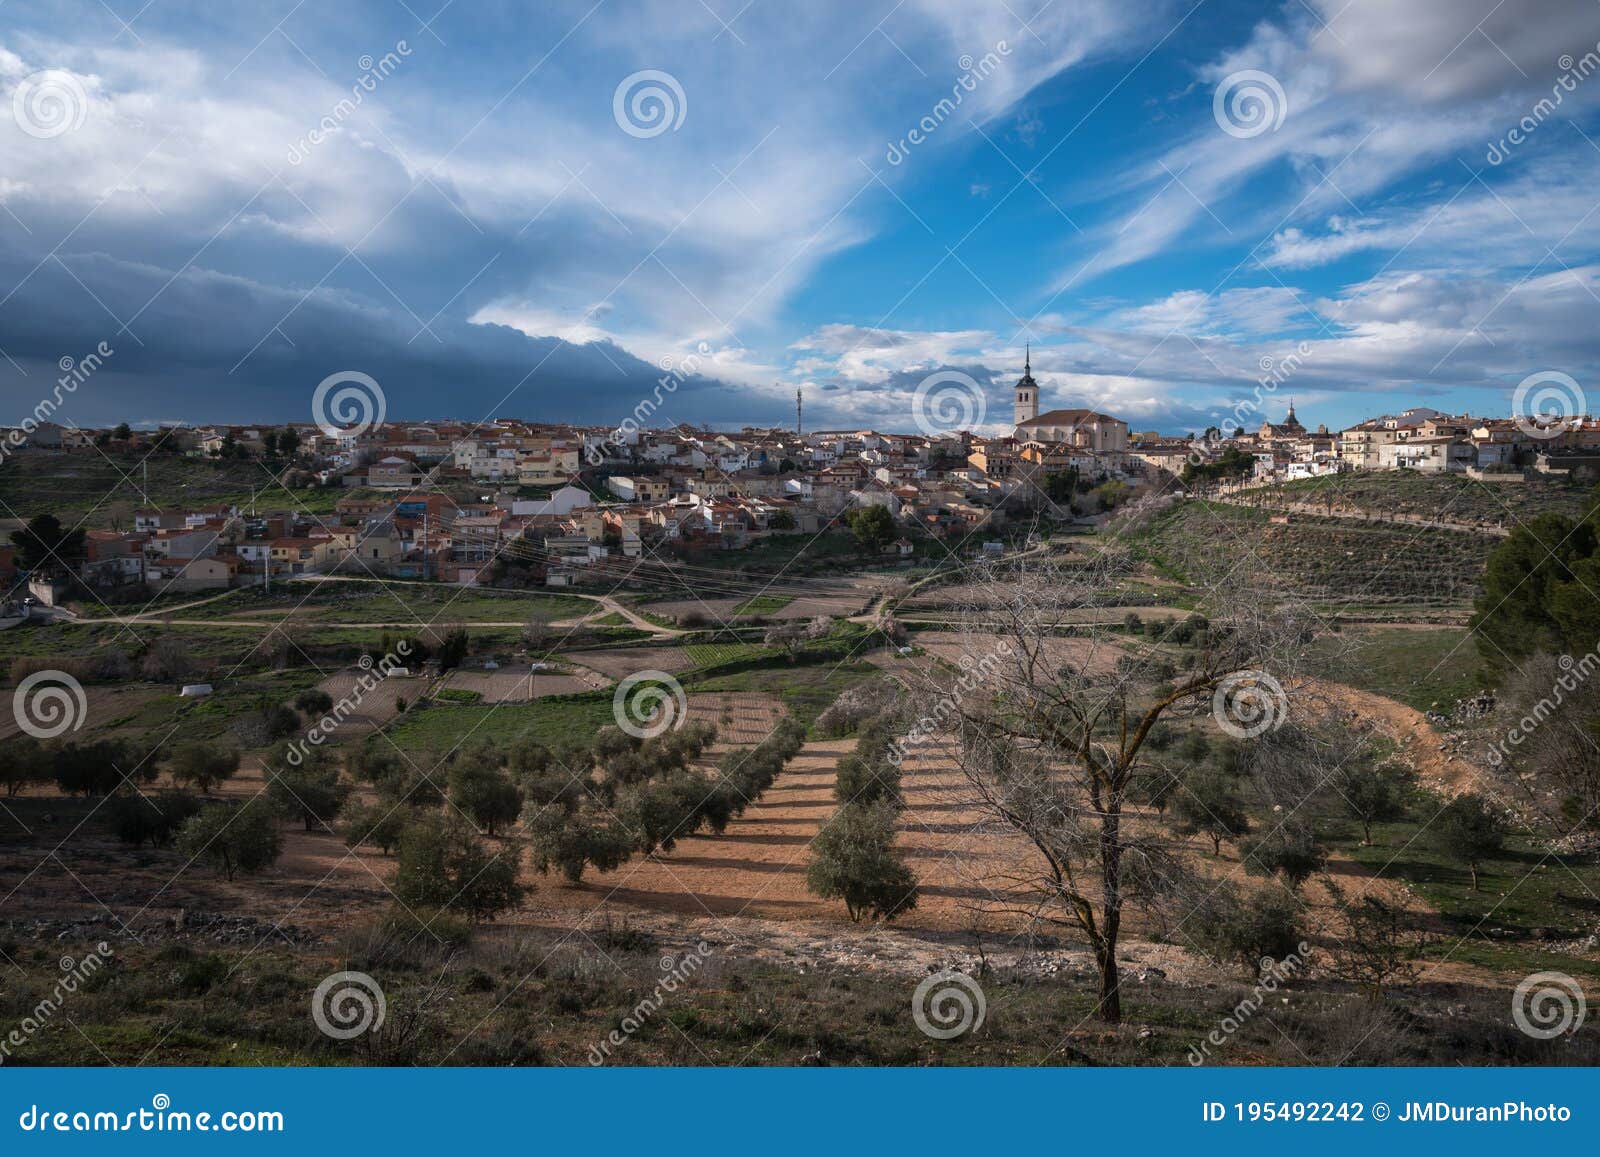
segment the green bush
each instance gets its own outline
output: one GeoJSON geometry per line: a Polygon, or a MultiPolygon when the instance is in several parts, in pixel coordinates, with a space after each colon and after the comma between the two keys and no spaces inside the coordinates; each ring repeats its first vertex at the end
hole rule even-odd
{"type": "Polygon", "coordinates": [[[894,845],[896,809],[886,801],[866,806],[851,804],[838,809],[812,843],[813,858],[807,872],[807,889],[822,899],[842,899],[853,923],[866,918],[888,921],[916,906],[918,892],[916,877],[894,845]]]}
{"type": "Polygon", "coordinates": [[[530,838],[533,865],[541,875],[556,871],[572,884],[579,884],[587,867],[592,867],[598,871],[613,871],[627,861],[635,847],[635,840],[607,817],[598,819],[587,811],[566,813],[554,808],[545,808],[525,818],[524,823],[530,838]]]}
{"type": "Polygon", "coordinates": [[[178,838],[178,849],[192,862],[205,861],[231,881],[239,873],[253,874],[271,866],[281,854],[282,842],[271,806],[263,797],[255,797],[241,805],[210,803],[184,823],[178,838]]]}
{"type": "Polygon", "coordinates": [[[478,920],[489,920],[518,903],[523,891],[518,879],[518,849],[510,844],[491,854],[470,827],[458,817],[426,814],[416,818],[403,830],[398,847],[398,865],[392,887],[397,898],[411,907],[447,908],[478,920]]]}
{"type": "Polygon", "coordinates": [[[166,847],[173,841],[185,823],[200,811],[202,804],[196,797],[186,792],[172,791],[145,794],[135,791],[123,791],[114,795],[105,805],[110,827],[120,841],[139,847],[147,843],[154,847],[166,847]]]}
{"type": "Polygon", "coordinates": [[[1231,883],[1226,881],[1203,899],[1186,925],[1200,946],[1217,959],[1238,962],[1259,975],[1265,960],[1280,961],[1297,951],[1302,939],[1303,907],[1280,888],[1270,885],[1247,894],[1231,883]]]}

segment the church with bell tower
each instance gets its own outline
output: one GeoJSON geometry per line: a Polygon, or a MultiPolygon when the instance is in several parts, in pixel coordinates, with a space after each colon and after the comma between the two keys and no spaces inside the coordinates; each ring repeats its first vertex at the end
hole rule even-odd
{"type": "Polygon", "coordinates": [[[1014,426],[1020,426],[1037,418],[1039,414],[1039,406],[1037,385],[1031,374],[1031,344],[1025,350],[1025,367],[1024,374],[1014,388],[1014,426]]]}
{"type": "Polygon", "coordinates": [[[1126,454],[1130,429],[1125,421],[1090,409],[1055,409],[1041,414],[1038,386],[1031,372],[1031,345],[1026,349],[1024,373],[1014,387],[1014,438],[1021,443],[1037,443],[1114,455],[1126,454]]]}

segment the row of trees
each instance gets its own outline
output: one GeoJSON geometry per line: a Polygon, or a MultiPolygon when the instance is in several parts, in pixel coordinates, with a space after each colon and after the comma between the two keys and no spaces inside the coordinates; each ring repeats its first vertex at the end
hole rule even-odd
{"type": "Polygon", "coordinates": [[[853,923],[866,919],[889,921],[917,906],[917,878],[895,845],[896,824],[904,805],[901,770],[891,755],[896,729],[894,715],[885,712],[859,726],[857,747],[838,762],[833,792],[839,805],[812,843],[812,859],[807,872],[807,889],[822,899],[842,899],[853,923]]]}
{"type": "Polygon", "coordinates": [[[22,735],[8,742],[6,759],[0,763],[0,783],[7,796],[15,796],[28,786],[53,782],[64,795],[105,796],[122,788],[155,781],[165,769],[174,784],[207,793],[237,772],[240,753],[232,747],[204,742],[185,743],[170,751],[130,739],[105,739],[44,742],[22,735]]]}
{"type": "MultiPolygon", "coordinates": [[[[1098,1014],[1112,1024],[1122,1019],[1119,949],[1125,912],[1136,906],[1156,924],[1186,935],[1221,956],[1258,960],[1298,943],[1302,883],[1325,867],[1327,855],[1315,826],[1296,818],[1316,793],[1319,813],[1338,807],[1372,840],[1377,825],[1403,817],[1419,798],[1410,773],[1365,753],[1352,759],[1349,723],[1311,702],[1297,676],[1318,625],[1245,563],[1206,599],[1205,614],[1140,642],[1144,623],[1084,624],[1073,608],[1093,605],[1103,590],[1123,588],[1135,562],[1121,551],[1065,559],[1026,557],[964,576],[951,626],[976,678],[960,679],[934,665],[912,671],[911,700],[938,705],[943,725],[927,743],[941,745],[990,825],[1010,830],[1034,859],[1015,908],[1076,930],[1089,944],[1100,976],[1098,1014]],[[1223,886],[1193,870],[1192,852],[1172,836],[1201,835],[1216,854],[1225,840],[1247,840],[1242,858],[1269,882],[1259,887],[1223,886]],[[1247,740],[1212,745],[1201,733],[1214,714],[1227,732],[1249,731],[1247,740]],[[1250,729],[1229,702],[1243,688],[1260,726],[1250,729]],[[1128,811],[1139,803],[1155,807],[1167,821],[1152,825],[1128,811]]],[[[1499,855],[1507,825],[1484,799],[1472,795],[1430,805],[1429,840],[1476,879],[1481,865],[1499,855]]],[[[1365,900],[1349,906],[1349,968],[1381,971],[1415,951],[1405,915],[1365,900]]],[[[1124,518],[1132,523],[1148,512],[1136,505],[1124,518]]]]}
{"type": "Polygon", "coordinates": [[[803,745],[805,726],[788,716],[757,746],[731,749],[720,758],[714,778],[690,766],[715,739],[715,728],[694,723],[651,740],[636,740],[613,728],[601,733],[590,753],[546,752],[539,756],[543,770],[527,779],[523,823],[531,839],[535,868],[542,873],[558,872],[572,883],[580,882],[586,870],[614,871],[634,855],[671,851],[677,841],[704,830],[721,835],[728,823],[763,794],[803,745]]]}

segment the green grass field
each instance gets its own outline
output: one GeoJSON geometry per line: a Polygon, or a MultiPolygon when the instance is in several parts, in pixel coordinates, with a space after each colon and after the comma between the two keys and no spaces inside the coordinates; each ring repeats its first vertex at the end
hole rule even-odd
{"type": "Polygon", "coordinates": [[[1309,651],[1311,673],[1367,691],[1383,695],[1421,711],[1436,710],[1448,712],[1456,700],[1475,694],[1486,685],[1480,658],[1466,628],[1388,628],[1356,626],[1319,638],[1309,651]]]}
{"type": "Polygon", "coordinates": [[[746,601],[735,608],[734,614],[738,616],[769,615],[783,609],[793,602],[793,596],[759,595],[746,601]]]}
{"type": "Polygon", "coordinates": [[[1373,845],[1361,846],[1359,829],[1350,826],[1330,842],[1358,862],[1387,878],[1403,880],[1440,913],[1450,931],[1429,944],[1424,956],[1431,960],[1450,960],[1510,971],[1535,971],[1550,968],[1600,977],[1600,961],[1584,956],[1550,953],[1521,942],[1530,939],[1578,939],[1591,932],[1600,913],[1600,861],[1595,857],[1547,856],[1522,837],[1511,838],[1503,855],[1480,866],[1480,890],[1474,892],[1467,868],[1450,862],[1433,848],[1422,825],[1440,805],[1435,801],[1416,810],[1408,822],[1373,825],[1373,845]]]}
{"type": "Polygon", "coordinates": [[[553,745],[579,738],[590,739],[600,727],[614,723],[611,692],[598,692],[589,694],[545,698],[527,704],[473,705],[438,705],[424,709],[413,709],[391,722],[387,728],[388,737],[404,750],[424,750],[442,754],[469,737],[507,745],[526,738],[553,745]]]}
{"type": "Polygon", "coordinates": [[[778,653],[776,648],[753,642],[734,643],[698,643],[686,645],[683,649],[688,655],[696,668],[710,668],[734,662],[773,657],[778,653]]]}

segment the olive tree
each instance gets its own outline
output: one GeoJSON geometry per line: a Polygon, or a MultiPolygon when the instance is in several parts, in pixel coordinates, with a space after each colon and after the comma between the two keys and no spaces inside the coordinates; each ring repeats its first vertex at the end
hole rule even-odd
{"type": "Polygon", "coordinates": [[[171,756],[170,771],[174,783],[192,786],[209,795],[211,790],[237,773],[240,763],[240,755],[238,749],[201,742],[192,742],[179,747],[171,756]]]}
{"type": "Polygon", "coordinates": [[[231,882],[238,873],[253,874],[263,870],[276,862],[282,851],[282,841],[273,808],[264,797],[258,796],[238,805],[218,803],[207,805],[184,823],[178,838],[178,849],[190,862],[205,861],[231,882]]]}
{"type": "Polygon", "coordinates": [[[895,846],[895,824],[897,809],[887,798],[872,804],[851,803],[840,806],[812,843],[813,858],[806,875],[808,890],[823,899],[843,899],[852,923],[867,918],[888,921],[915,907],[917,899],[917,878],[895,846]]]}
{"type": "Polygon", "coordinates": [[[922,670],[913,698],[929,713],[913,729],[929,747],[944,744],[988,824],[1001,823],[1021,837],[1038,867],[1024,883],[1031,897],[1020,909],[1030,917],[1077,928],[1088,940],[1099,975],[1098,1015],[1109,1024],[1122,1020],[1119,946],[1126,903],[1157,904],[1182,874],[1161,835],[1127,823],[1129,804],[1151,797],[1145,778],[1171,772],[1145,750],[1153,732],[1169,717],[1211,715],[1214,725],[1237,737],[1266,738],[1286,710],[1288,682],[1314,623],[1263,588],[1245,560],[1226,583],[1208,593],[1203,606],[1207,623],[1184,652],[1184,668],[1172,672],[1171,653],[1160,640],[1131,639],[1113,623],[1084,627],[1082,610],[1130,576],[1133,560],[1110,545],[1089,554],[1022,556],[1002,566],[974,568],[953,618],[963,660],[960,671],[933,665],[922,670]]]}
{"type": "Polygon", "coordinates": [[[453,815],[424,814],[414,819],[400,836],[397,869],[393,883],[394,895],[412,908],[446,909],[459,912],[477,920],[489,920],[518,903],[523,891],[518,878],[520,848],[507,844],[491,854],[466,822],[453,815]]]}

